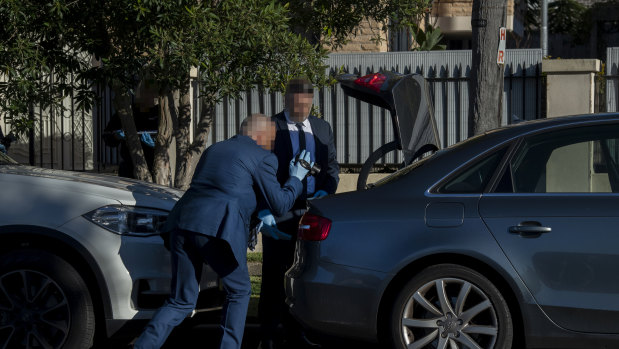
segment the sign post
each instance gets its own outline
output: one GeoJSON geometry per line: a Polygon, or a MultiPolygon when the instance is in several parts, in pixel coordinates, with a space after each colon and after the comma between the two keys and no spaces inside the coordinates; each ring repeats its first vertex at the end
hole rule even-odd
{"type": "Polygon", "coordinates": [[[506,29],[505,27],[501,27],[499,33],[499,38],[500,36],[498,51],[497,60],[497,64],[501,65],[502,64],[506,64],[504,63],[505,57],[506,37],[506,29]]]}

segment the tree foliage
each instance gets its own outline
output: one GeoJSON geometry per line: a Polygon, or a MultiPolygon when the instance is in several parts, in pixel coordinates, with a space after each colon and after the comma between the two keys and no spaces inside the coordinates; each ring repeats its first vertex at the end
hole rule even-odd
{"type": "MultiPolygon", "coordinates": [[[[195,0],[146,0],[68,1],[64,0],[26,1],[1,0],[0,17],[6,25],[1,33],[0,63],[9,83],[0,86],[0,92],[4,102],[2,112],[26,119],[30,105],[48,106],[75,92],[82,94],[83,108],[89,108],[95,100],[91,87],[97,82],[109,84],[113,88],[115,109],[119,113],[139,179],[152,180],[148,172],[132,118],[131,103],[133,91],[138,81],[149,79],[159,87],[160,125],[155,148],[155,172],[170,165],[167,152],[175,135],[178,159],[177,166],[186,168],[177,178],[183,187],[191,173],[191,160],[203,151],[214,105],[226,95],[234,96],[255,85],[281,90],[290,76],[301,74],[309,76],[318,84],[326,83],[324,60],[325,53],[288,29],[288,8],[268,0],[233,0],[206,2],[195,0]],[[193,143],[189,144],[189,73],[192,68],[198,68],[201,93],[205,106],[199,125],[198,134],[193,143]],[[63,83],[53,76],[64,77],[71,73],[79,77],[76,84],[63,83]],[[93,58],[99,63],[90,64],[93,58]]],[[[155,174],[155,181],[169,185],[170,173],[155,174]]]]}
{"type": "MultiPolygon", "coordinates": [[[[591,27],[591,9],[580,3],[575,0],[557,0],[548,3],[548,29],[550,34],[565,34],[570,35],[573,39],[575,44],[584,44],[589,38],[591,27]]],[[[527,0],[527,7],[525,15],[524,23],[526,35],[529,36],[533,33],[538,32],[541,27],[541,0],[527,0]]]]}
{"type": "Polygon", "coordinates": [[[18,133],[23,133],[34,124],[27,116],[35,104],[43,109],[52,107],[61,109],[63,96],[75,94],[78,108],[87,109],[91,107],[94,96],[84,72],[90,67],[89,57],[82,52],[72,48],[72,42],[75,38],[76,28],[67,23],[67,5],[62,1],[49,1],[45,2],[24,0],[0,0],[0,7],[0,68],[0,109],[2,114],[18,133]]]}
{"type": "Polygon", "coordinates": [[[331,49],[338,49],[348,42],[351,34],[357,34],[359,26],[364,20],[376,22],[379,26],[374,36],[377,41],[383,40],[382,34],[390,31],[394,32],[403,29],[410,29],[422,22],[425,16],[430,10],[432,0],[391,0],[387,1],[367,0],[342,0],[338,1],[326,0],[307,1],[303,0],[281,0],[282,3],[288,3],[295,31],[302,34],[312,42],[321,44],[331,49]]]}
{"type": "Polygon", "coordinates": [[[307,75],[318,87],[333,81],[325,74],[326,47],[336,48],[344,44],[363,20],[374,20],[381,24],[383,30],[395,29],[418,24],[424,13],[428,13],[431,0],[344,0],[340,1],[216,0],[211,1],[193,0],[0,0],[0,66],[6,82],[0,85],[0,112],[13,118],[13,122],[24,130],[33,125],[28,115],[33,106],[62,108],[62,99],[71,95],[77,99],[79,108],[89,111],[96,99],[93,88],[97,83],[112,87],[114,107],[120,118],[138,178],[169,185],[174,170],[175,187],[186,187],[193,171],[192,164],[204,150],[216,103],[226,96],[237,97],[242,92],[254,87],[281,91],[292,76],[307,75]],[[146,80],[157,86],[159,94],[159,126],[155,144],[155,157],[153,174],[148,171],[132,115],[132,100],[137,83],[146,80]],[[190,90],[190,71],[196,71],[202,104],[196,130],[191,135],[190,90]],[[173,148],[176,154],[176,169],[171,168],[168,153],[173,148]]]}
{"type": "Polygon", "coordinates": [[[422,30],[417,26],[413,26],[412,36],[417,46],[412,48],[412,50],[417,51],[423,51],[444,50],[446,49],[446,45],[440,43],[443,38],[442,30],[438,27],[434,27],[430,25],[426,25],[424,30],[422,30]]]}

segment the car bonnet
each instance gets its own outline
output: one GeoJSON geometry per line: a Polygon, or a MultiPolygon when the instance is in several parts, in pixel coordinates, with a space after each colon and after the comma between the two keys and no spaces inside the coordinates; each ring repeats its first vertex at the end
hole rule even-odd
{"type": "Polygon", "coordinates": [[[86,192],[116,200],[123,204],[130,205],[140,205],[154,207],[158,207],[170,209],[173,205],[182,195],[182,191],[158,185],[137,180],[109,175],[84,172],[78,172],[50,169],[35,167],[16,165],[4,165],[0,167],[0,174],[4,174],[34,177],[38,177],[55,180],[70,182],[70,186],[64,185],[66,189],[73,188],[75,191],[86,192]],[[170,202],[162,205],[161,201],[170,202]]]}

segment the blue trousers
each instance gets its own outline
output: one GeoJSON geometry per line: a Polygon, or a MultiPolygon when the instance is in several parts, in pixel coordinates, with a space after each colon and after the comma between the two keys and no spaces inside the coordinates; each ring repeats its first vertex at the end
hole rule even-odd
{"type": "Polygon", "coordinates": [[[187,317],[194,309],[198,298],[200,278],[204,261],[218,274],[226,292],[226,298],[223,308],[222,321],[220,327],[222,334],[219,348],[226,349],[240,348],[242,341],[251,290],[247,264],[239,265],[236,261],[228,243],[222,240],[183,230],[176,230],[170,234],[170,247],[172,267],[171,295],[164,305],[157,311],[141,335],[134,344],[134,348],[161,348],[171,331],[187,317]]]}

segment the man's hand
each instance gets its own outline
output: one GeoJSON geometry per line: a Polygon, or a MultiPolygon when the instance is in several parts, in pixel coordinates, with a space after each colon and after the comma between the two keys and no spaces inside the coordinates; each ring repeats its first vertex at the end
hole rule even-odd
{"type": "Polygon", "coordinates": [[[310,164],[310,153],[303,149],[299,157],[299,161],[295,162],[295,158],[291,159],[289,166],[289,175],[297,178],[302,181],[305,177],[314,163],[312,161],[310,164]],[[301,160],[302,160],[309,164],[309,166],[306,170],[301,164],[301,160]]]}
{"type": "Polygon", "coordinates": [[[118,140],[123,140],[125,139],[125,135],[123,131],[124,130],[116,130],[114,131],[113,132],[113,136],[118,140]]]}
{"type": "Polygon", "coordinates": [[[153,148],[155,147],[155,143],[150,134],[146,132],[145,132],[140,135],[140,136],[142,143],[143,143],[149,147],[153,148]]]}
{"type": "Polygon", "coordinates": [[[276,222],[274,217],[270,211],[271,210],[265,209],[258,212],[257,217],[262,221],[264,225],[275,226],[276,222]]]}
{"type": "Polygon", "coordinates": [[[284,233],[277,229],[275,219],[274,217],[268,209],[266,209],[259,212],[257,216],[261,220],[263,224],[260,231],[263,235],[270,237],[276,240],[289,240],[292,238],[291,235],[284,233]]]}
{"type": "Polygon", "coordinates": [[[322,190],[317,190],[312,197],[312,199],[320,198],[328,195],[328,193],[326,191],[322,190]]]}

